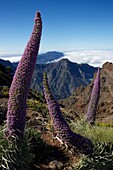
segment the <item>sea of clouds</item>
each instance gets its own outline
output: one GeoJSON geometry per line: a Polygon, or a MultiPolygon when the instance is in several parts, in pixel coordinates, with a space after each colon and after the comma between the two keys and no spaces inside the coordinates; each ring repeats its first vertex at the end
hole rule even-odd
{"type": "Polygon", "coordinates": [[[7,60],[9,60],[11,62],[17,62],[21,59],[22,55],[21,54],[17,54],[5,53],[0,53],[0,59],[7,60]]]}
{"type": "MultiPolygon", "coordinates": [[[[61,59],[66,58],[70,60],[71,62],[75,62],[80,64],[81,63],[86,63],[92,66],[97,67],[102,67],[103,64],[108,61],[109,62],[113,62],[113,49],[109,50],[80,50],[70,51],[64,52],[64,56],[61,58],[57,60],[54,60],[54,62],[59,61],[61,59]]],[[[21,58],[22,55],[18,54],[0,54],[0,58],[6,60],[8,60],[12,62],[18,62],[21,58]]]]}
{"type": "MultiPolygon", "coordinates": [[[[65,58],[69,59],[71,62],[75,62],[80,64],[81,63],[86,63],[92,66],[97,67],[102,67],[103,64],[108,61],[109,62],[113,62],[113,50],[75,50],[77,51],[72,51],[64,52],[64,57],[63,55],[62,59],[65,58]]],[[[56,60],[57,61],[60,59],[56,60]]]]}

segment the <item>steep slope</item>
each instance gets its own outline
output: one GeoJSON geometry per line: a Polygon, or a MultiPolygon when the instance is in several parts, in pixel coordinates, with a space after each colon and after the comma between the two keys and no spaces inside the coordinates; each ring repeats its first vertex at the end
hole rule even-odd
{"type": "MultiPolygon", "coordinates": [[[[42,78],[43,72],[47,72],[49,83],[53,93],[56,99],[66,98],[67,97],[74,92],[75,89],[80,86],[84,86],[88,85],[93,77],[95,72],[98,69],[86,64],[79,64],[70,62],[68,59],[63,59],[58,62],[51,63],[47,64],[38,64],[36,65],[32,80],[31,84],[31,88],[32,88],[41,92],[42,92],[42,78]]],[[[10,71],[10,75],[13,76],[18,63],[11,63],[11,62],[0,59],[0,64],[2,64],[4,68],[5,71],[2,71],[1,74],[1,85],[7,85],[7,80],[5,80],[6,75],[3,75],[6,74],[7,74],[8,77],[10,71]],[[6,69],[8,72],[6,73],[6,69]]],[[[8,85],[9,87],[12,80],[13,79],[11,79],[8,85]]]]}
{"type": "Polygon", "coordinates": [[[88,85],[93,77],[94,73],[97,69],[87,64],[79,64],[70,62],[68,59],[64,59],[57,62],[44,65],[38,65],[36,66],[32,80],[31,87],[32,88],[36,90],[42,91],[42,78],[43,72],[47,72],[49,84],[50,84],[50,87],[56,99],[66,98],[68,96],[73,93],[74,90],[81,85],[85,86],[88,85]]]}
{"type": "MultiPolygon", "coordinates": [[[[102,122],[113,123],[113,63],[106,62],[102,67],[100,77],[100,86],[101,86],[99,102],[98,106],[97,115],[97,119],[96,119],[99,123],[100,121],[102,122]]],[[[60,103],[66,108],[64,109],[71,110],[72,112],[76,112],[80,117],[84,117],[87,111],[88,104],[89,102],[94,80],[93,80],[90,85],[84,88],[79,88],[76,90],[75,91],[73,95],[72,95],[68,98],[60,101],[60,103]]]]}
{"type": "Polygon", "coordinates": [[[10,67],[12,71],[12,75],[14,73],[15,69],[15,68],[11,62],[7,60],[0,59],[0,64],[6,67],[7,68],[8,67],[9,69],[10,67]]]}
{"type": "Polygon", "coordinates": [[[0,64],[0,86],[10,86],[12,79],[12,71],[11,67],[5,67],[4,65],[0,64]]]}

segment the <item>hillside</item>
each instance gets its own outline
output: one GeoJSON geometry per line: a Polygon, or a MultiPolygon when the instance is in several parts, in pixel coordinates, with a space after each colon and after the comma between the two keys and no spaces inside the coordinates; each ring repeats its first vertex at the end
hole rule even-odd
{"type": "MultiPolygon", "coordinates": [[[[52,92],[53,92],[56,99],[66,98],[67,97],[74,92],[75,89],[80,86],[87,86],[90,82],[93,77],[95,72],[98,69],[86,64],[79,64],[70,62],[68,59],[63,59],[58,62],[51,63],[47,64],[38,64],[36,65],[32,80],[31,84],[31,88],[32,88],[41,92],[42,92],[42,80],[43,74],[46,70],[48,77],[49,82],[52,92]]],[[[0,58],[0,62],[3,66],[4,64],[4,69],[7,68],[11,71],[10,74],[13,75],[17,66],[18,63],[12,63],[8,61],[2,60],[0,58]]],[[[52,55],[53,57],[53,53],[56,55],[56,52],[54,52],[50,52],[52,53],[50,56],[52,55]]],[[[49,52],[48,51],[47,56],[51,53],[49,52]]],[[[60,56],[61,54],[57,52],[57,54],[60,56]]],[[[9,86],[10,86],[11,81],[10,79],[9,86]]],[[[1,77],[3,78],[4,77],[7,75],[5,75],[1,77]]],[[[4,73],[6,74],[6,71],[4,71],[4,73]]],[[[6,82],[4,85],[7,84],[6,82]]],[[[7,82],[7,80],[4,81],[7,82]]],[[[1,80],[2,83],[2,78],[1,80]]],[[[8,72],[7,74],[9,74],[8,72]]]]}
{"type": "Polygon", "coordinates": [[[47,72],[49,84],[50,84],[50,87],[56,99],[66,98],[67,97],[74,92],[75,89],[80,86],[84,86],[88,85],[93,77],[95,72],[98,69],[86,64],[79,64],[70,62],[68,59],[63,59],[58,62],[54,63],[39,65],[37,64],[34,72],[31,84],[31,88],[36,89],[34,90],[42,91],[42,76],[44,72],[47,72]]]}
{"type": "Polygon", "coordinates": [[[12,74],[13,72],[11,67],[9,66],[5,67],[4,65],[0,64],[0,86],[10,86],[12,79],[12,74]]]}
{"type": "MultiPolygon", "coordinates": [[[[113,63],[106,62],[102,67],[100,76],[101,82],[101,86],[99,102],[98,106],[97,115],[97,121],[100,122],[113,123],[113,63]]],[[[77,111],[76,112],[80,117],[84,117],[87,111],[87,109],[91,93],[93,85],[93,81],[92,80],[91,84],[86,87],[82,88],[84,87],[79,88],[76,90],[75,91],[73,95],[72,95],[68,98],[60,101],[60,103],[66,108],[64,109],[70,110],[73,112],[77,111]]]]}
{"type": "MultiPolygon", "coordinates": [[[[69,149],[65,149],[65,145],[62,145],[58,140],[54,139],[53,130],[53,129],[47,107],[44,97],[37,91],[30,89],[29,94],[27,101],[27,105],[26,122],[27,131],[29,132],[29,145],[33,145],[34,143],[34,148],[31,148],[35,151],[32,156],[33,156],[33,164],[31,169],[36,170],[45,170],[70,169],[72,165],[73,167],[78,162],[80,158],[76,153],[73,148],[69,149]],[[30,132],[29,128],[30,129],[32,130],[30,132]]],[[[5,88],[2,92],[2,96],[0,99],[0,128],[1,130],[3,125],[3,128],[6,121],[6,116],[8,104],[8,96],[6,96],[6,92],[8,95],[8,87],[7,89],[5,88]]],[[[70,115],[70,116],[66,113],[65,115],[63,111],[63,114],[69,123],[71,119],[74,120],[74,117],[70,115]]],[[[0,92],[1,94],[1,90],[0,88],[0,92]]]]}

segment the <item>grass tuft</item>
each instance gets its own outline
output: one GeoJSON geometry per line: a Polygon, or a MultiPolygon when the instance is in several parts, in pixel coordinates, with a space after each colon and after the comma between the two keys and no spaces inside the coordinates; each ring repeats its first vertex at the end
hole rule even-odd
{"type": "Polygon", "coordinates": [[[48,160],[49,160],[49,154],[53,153],[51,152],[53,151],[51,146],[45,143],[41,137],[40,133],[35,130],[32,128],[26,128],[23,141],[20,141],[15,138],[14,137],[13,142],[7,140],[4,136],[4,131],[5,130],[1,129],[0,134],[0,170],[2,169],[6,170],[32,170],[34,166],[34,164],[38,164],[45,163],[45,159],[48,160]]]}
{"type": "Polygon", "coordinates": [[[4,134],[2,130],[0,133],[0,167],[1,169],[14,170],[18,170],[22,169],[23,170],[30,170],[31,165],[30,165],[32,161],[32,153],[29,152],[27,142],[26,144],[26,140],[22,141],[24,142],[20,142],[15,138],[13,138],[13,142],[8,141],[4,136],[4,134]]]}
{"type": "Polygon", "coordinates": [[[99,169],[108,170],[113,170],[113,128],[111,127],[100,126],[94,125],[96,126],[90,126],[85,122],[82,120],[83,121],[78,121],[78,122],[74,124],[74,123],[71,124],[71,128],[77,133],[82,135],[90,139],[92,142],[94,146],[93,153],[91,156],[82,156],[82,157],[78,163],[78,164],[74,166],[75,170],[101,170],[99,169]]]}
{"type": "Polygon", "coordinates": [[[87,124],[87,123],[82,120],[80,121],[75,122],[77,123],[71,123],[71,125],[70,125],[72,130],[79,134],[84,136],[88,138],[93,142],[95,143],[95,141],[98,141],[100,144],[101,142],[108,143],[113,143],[113,127],[103,126],[97,126],[99,125],[91,126],[87,124]]]}

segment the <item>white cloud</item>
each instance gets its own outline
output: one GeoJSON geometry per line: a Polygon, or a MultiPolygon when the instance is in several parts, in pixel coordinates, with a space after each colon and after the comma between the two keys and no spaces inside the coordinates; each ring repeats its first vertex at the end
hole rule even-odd
{"type": "Polygon", "coordinates": [[[12,54],[0,53],[0,58],[4,60],[9,60],[11,62],[17,62],[21,59],[22,55],[18,54],[12,54]]]}
{"type": "MultiPolygon", "coordinates": [[[[109,62],[113,62],[113,50],[78,50],[74,51],[70,51],[64,52],[64,56],[61,58],[57,60],[54,60],[54,62],[57,61],[62,60],[60,59],[66,58],[73,62],[80,63],[88,63],[88,64],[93,66],[96,67],[102,67],[103,64],[108,61],[109,62]]],[[[8,60],[12,62],[16,62],[20,60],[22,55],[20,54],[15,54],[7,53],[9,54],[4,53],[0,53],[0,58],[6,60],[8,60]]]]}
{"type": "MultiPolygon", "coordinates": [[[[65,58],[66,58],[73,62],[80,63],[88,63],[88,64],[93,66],[96,67],[102,67],[103,64],[108,61],[111,62],[113,62],[113,50],[75,50],[77,51],[72,51],[64,52],[64,57],[63,55],[62,59],[65,58]]],[[[57,61],[60,59],[56,60],[57,61]]]]}

